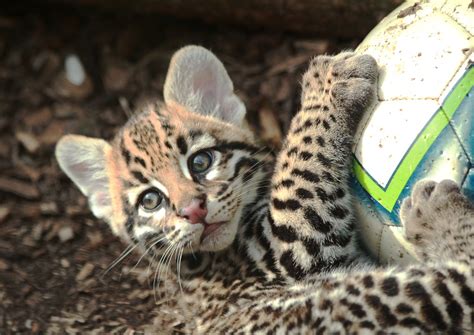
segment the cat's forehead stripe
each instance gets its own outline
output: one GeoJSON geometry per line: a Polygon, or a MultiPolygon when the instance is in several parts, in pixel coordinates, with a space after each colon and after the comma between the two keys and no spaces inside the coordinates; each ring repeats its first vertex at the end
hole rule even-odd
{"type": "Polygon", "coordinates": [[[181,155],[185,155],[186,154],[188,150],[188,146],[185,138],[181,135],[179,136],[178,137],[176,141],[177,145],[177,146],[181,155]]]}
{"type": "Polygon", "coordinates": [[[153,113],[144,113],[136,118],[125,126],[121,134],[120,143],[120,151],[122,156],[129,167],[134,169],[139,166],[154,173],[162,168],[167,160],[171,157],[170,153],[173,149],[172,144],[166,139],[169,137],[165,130],[160,125],[157,115],[153,113]]]}

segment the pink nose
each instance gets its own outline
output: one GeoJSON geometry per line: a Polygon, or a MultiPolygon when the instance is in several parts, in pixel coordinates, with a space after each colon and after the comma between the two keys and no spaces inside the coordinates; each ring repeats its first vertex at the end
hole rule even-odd
{"type": "Polygon", "coordinates": [[[192,224],[200,223],[204,223],[205,219],[206,216],[208,212],[205,206],[205,204],[203,200],[194,198],[188,206],[179,210],[178,214],[182,217],[187,219],[192,224]]]}

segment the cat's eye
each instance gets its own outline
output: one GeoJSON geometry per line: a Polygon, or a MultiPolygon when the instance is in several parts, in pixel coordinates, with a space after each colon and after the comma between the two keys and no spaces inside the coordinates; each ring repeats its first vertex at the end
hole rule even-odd
{"type": "Polygon", "coordinates": [[[203,150],[205,151],[200,151],[195,154],[189,158],[189,162],[188,162],[191,172],[195,174],[201,174],[206,172],[211,166],[214,158],[212,152],[208,150],[203,150]]]}
{"type": "Polygon", "coordinates": [[[163,201],[163,196],[161,192],[155,189],[149,189],[141,194],[139,198],[139,206],[145,210],[148,211],[152,211],[157,209],[162,205],[163,201]]]}

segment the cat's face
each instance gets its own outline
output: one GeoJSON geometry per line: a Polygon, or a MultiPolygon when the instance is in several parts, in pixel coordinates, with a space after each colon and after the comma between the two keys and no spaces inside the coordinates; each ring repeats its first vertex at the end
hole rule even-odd
{"type": "Polygon", "coordinates": [[[217,251],[227,247],[234,239],[243,204],[247,202],[243,179],[246,172],[251,170],[257,162],[250,157],[256,150],[252,144],[253,138],[249,132],[227,123],[191,112],[178,105],[158,107],[150,106],[150,109],[161,108],[143,113],[126,125],[114,142],[112,154],[117,163],[116,168],[118,172],[115,187],[111,192],[122,195],[121,211],[125,212],[127,225],[125,232],[129,238],[140,243],[158,241],[156,247],[165,247],[171,243],[187,250],[217,251]]]}
{"type": "Polygon", "coordinates": [[[165,105],[151,105],[128,122],[122,129],[111,144],[101,140],[72,135],[65,136],[58,144],[56,154],[61,167],[89,199],[90,207],[97,217],[105,219],[116,233],[125,239],[162,253],[172,250],[195,251],[217,251],[228,247],[234,240],[244,205],[250,201],[247,186],[252,186],[252,182],[260,154],[255,146],[252,134],[242,125],[245,110],[240,100],[234,95],[232,85],[221,63],[208,51],[199,47],[186,47],[176,53],[172,60],[165,86],[165,105]]]}

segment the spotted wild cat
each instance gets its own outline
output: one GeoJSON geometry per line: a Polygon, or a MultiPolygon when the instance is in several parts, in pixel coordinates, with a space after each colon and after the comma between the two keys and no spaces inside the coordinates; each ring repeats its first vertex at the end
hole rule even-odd
{"type": "Polygon", "coordinates": [[[137,245],[155,261],[160,274],[168,267],[172,273],[168,281],[181,287],[175,298],[177,313],[166,314],[157,307],[156,330],[202,333],[296,333],[337,334],[461,332],[471,330],[474,301],[473,259],[474,255],[474,209],[452,182],[419,182],[411,198],[404,202],[401,213],[409,239],[415,244],[423,263],[404,268],[377,268],[369,264],[357,245],[348,179],[350,171],[351,139],[363,112],[374,97],[377,67],[372,57],[343,53],[334,57],[320,56],[313,59],[303,79],[301,109],[294,117],[282,150],[276,157],[268,150],[258,145],[252,133],[243,125],[245,107],[233,91],[233,86],[222,64],[211,52],[196,46],[188,46],[178,51],[172,58],[164,89],[164,104],[151,104],[129,120],[112,142],[73,135],[66,136],[58,143],[56,153],[60,166],[88,198],[93,214],[108,222],[114,232],[128,242],[137,245]]]}

